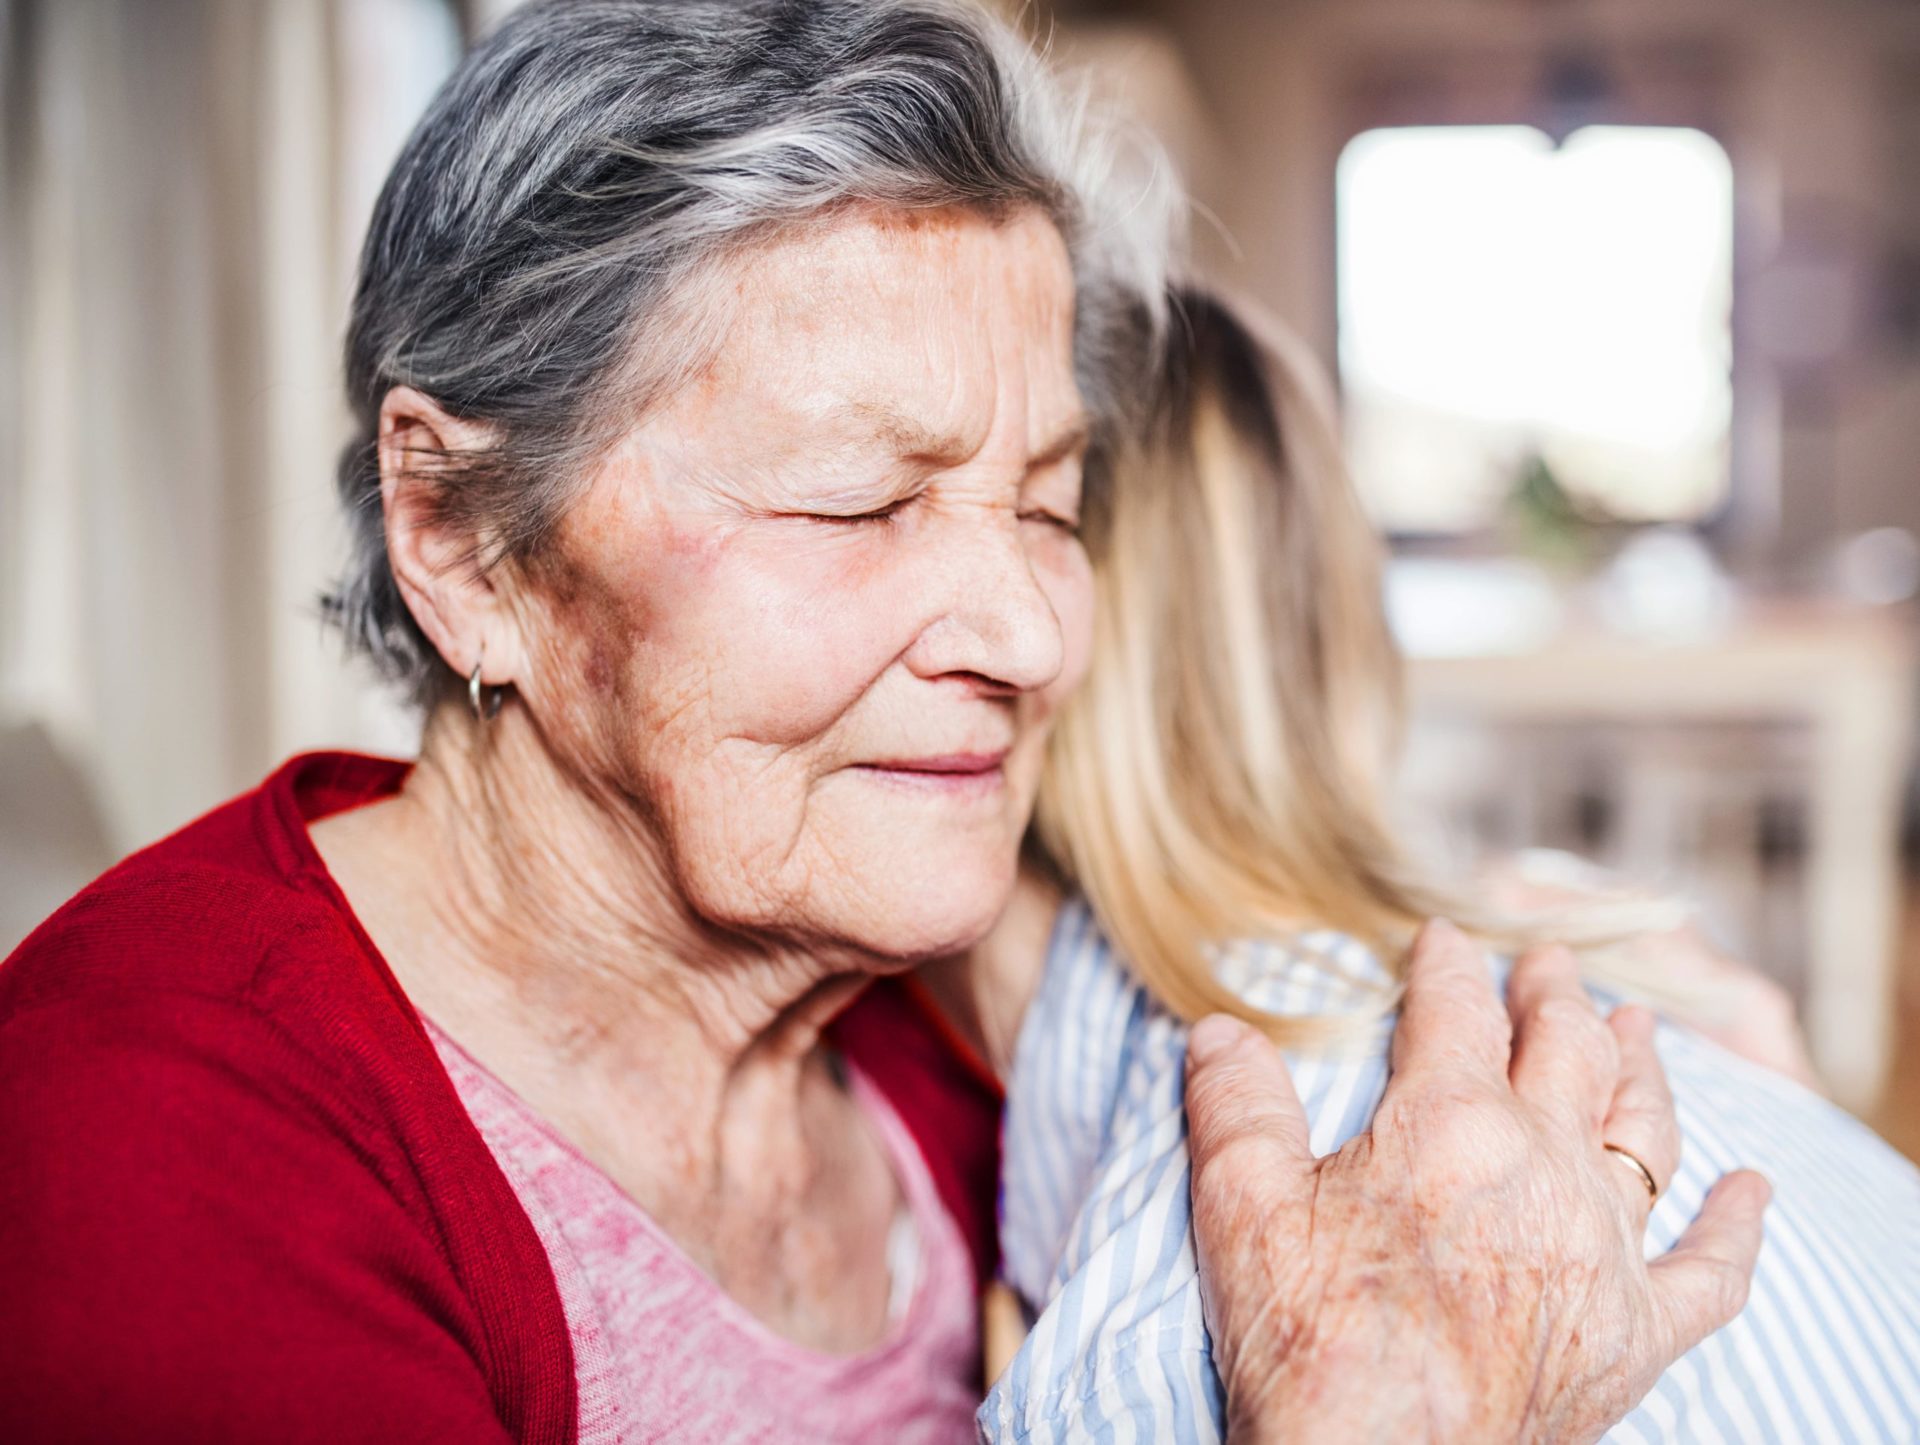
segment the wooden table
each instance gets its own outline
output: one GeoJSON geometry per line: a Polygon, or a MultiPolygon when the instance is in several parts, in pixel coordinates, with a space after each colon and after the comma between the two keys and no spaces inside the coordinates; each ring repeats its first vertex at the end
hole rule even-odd
{"type": "Polygon", "coordinates": [[[1899,826],[1913,748],[1915,649],[1911,623],[1894,611],[1801,606],[1752,609],[1710,641],[1664,644],[1636,641],[1592,627],[1568,627],[1543,644],[1503,655],[1414,658],[1410,664],[1411,698],[1418,714],[1496,724],[1552,722],[1733,722],[1802,725],[1813,739],[1805,793],[1808,823],[1805,1019],[1814,1058],[1840,1102],[1858,1110],[1870,1106],[1884,1083],[1890,1059],[1901,891],[1899,826]]]}

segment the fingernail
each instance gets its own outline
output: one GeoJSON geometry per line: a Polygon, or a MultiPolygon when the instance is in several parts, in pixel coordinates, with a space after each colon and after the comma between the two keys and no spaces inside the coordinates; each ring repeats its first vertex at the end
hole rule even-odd
{"type": "Polygon", "coordinates": [[[1214,1014],[1203,1018],[1192,1028],[1188,1044],[1188,1053],[1191,1063],[1203,1065],[1223,1056],[1239,1046],[1249,1032],[1249,1026],[1239,1019],[1229,1014],[1214,1014]]]}
{"type": "Polygon", "coordinates": [[[1448,942],[1463,938],[1463,932],[1450,920],[1443,917],[1435,917],[1428,920],[1422,929],[1421,941],[1448,942]]]}

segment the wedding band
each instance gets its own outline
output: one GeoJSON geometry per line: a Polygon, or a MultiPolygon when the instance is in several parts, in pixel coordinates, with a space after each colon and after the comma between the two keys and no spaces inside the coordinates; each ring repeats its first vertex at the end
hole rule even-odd
{"type": "Polygon", "coordinates": [[[1636,1172],[1646,1187],[1649,1195],[1650,1203],[1657,1203],[1659,1195],[1659,1188],[1651,1172],[1642,1160],[1625,1148],[1609,1143],[1602,1146],[1609,1152],[1617,1156],[1636,1172]]]}

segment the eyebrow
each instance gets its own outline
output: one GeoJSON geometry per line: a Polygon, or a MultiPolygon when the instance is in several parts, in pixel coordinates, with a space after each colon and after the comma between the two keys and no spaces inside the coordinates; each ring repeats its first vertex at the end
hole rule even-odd
{"type": "MultiPolygon", "coordinates": [[[[936,433],[911,417],[880,404],[868,402],[849,402],[835,410],[836,418],[854,420],[877,429],[882,439],[902,457],[940,465],[957,463],[970,454],[970,449],[957,437],[936,433]]],[[[1091,437],[1091,418],[1083,411],[1076,411],[1052,438],[1030,455],[1030,470],[1052,465],[1085,448],[1091,437]]]]}

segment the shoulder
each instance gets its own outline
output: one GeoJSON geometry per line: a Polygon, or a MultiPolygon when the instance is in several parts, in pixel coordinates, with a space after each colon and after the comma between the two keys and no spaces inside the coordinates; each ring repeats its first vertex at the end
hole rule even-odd
{"type": "Polygon", "coordinates": [[[1038,993],[1024,1021],[1009,1082],[1002,1195],[1002,1243],[1006,1279],[1037,1314],[1032,1331],[982,1406],[977,1420],[985,1439],[1025,1443],[1124,1438],[1218,1440],[1222,1401],[1200,1310],[1194,1257],[1189,1240],[1183,1087],[1185,1030],[1132,976],[1081,899],[1063,907],[1038,993]]]}
{"type": "MultiPolygon", "coordinates": [[[[1033,1152],[1078,1162],[1083,1171],[1154,1124],[1169,1106],[1177,1110],[1184,1076],[1185,1025],[1152,998],[1102,931],[1087,902],[1075,897],[1063,907],[1039,987],[1018,1039],[1009,1087],[1008,1150],[1030,1146],[1033,1152]]],[[[1288,1060],[1311,1116],[1331,1112],[1357,1131],[1367,1114],[1349,1109],[1351,1095],[1383,1080],[1391,1017],[1380,1008],[1394,986],[1390,971],[1358,940],[1326,930],[1311,930],[1283,939],[1243,940],[1215,949],[1212,964],[1217,979],[1255,1008],[1280,1017],[1351,1015],[1356,1022],[1343,1047],[1315,1054],[1291,1053],[1288,1060]]]]}
{"type": "Polygon", "coordinates": [[[571,1418],[570,1368],[561,1306],[539,1241],[463,1110],[403,994],[300,848],[277,798],[257,789],[117,866],[49,918],[0,968],[0,1254],[0,1334],[25,1344],[21,1370],[0,1373],[0,1415],[33,1424],[22,1439],[132,1436],[209,1440],[373,1438],[403,1417],[421,1440],[505,1441],[494,1399],[549,1422],[571,1418]]]}
{"type": "Polygon", "coordinates": [[[0,1073],[18,1090],[50,1094],[47,1108],[9,1113],[7,1126],[16,1139],[33,1134],[57,1152],[63,1129],[145,1147],[134,1136],[149,1126],[164,1128],[202,1113],[254,1118],[250,1110],[271,1103],[284,1123],[316,1130],[356,1151],[393,1155],[402,1147],[390,1120],[395,1099],[418,1090],[432,1055],[403,997],[343,906],[288,837],[290,796],[275,796],[280,775],[118,864],[59,909],[0,965],[0,1073]]]}
{"type": "Polygon", "coordinates": [[[1007,1079],[1002,1144],[1000,1240],[1003,1270],[1016,1291],[1030,1300],[1044,1299],[1077,1213],[1093,1189],[1127,1074],[1163,1072],[1176,1055],[1152,1049],[1143,1033],[1156,1007],[1124,967],[1083,900],[1070,896],[1058,910],[1040,980],[1017,1035],[1007,1079]]]}
{"type": "Polygon", "coordinates": [[[152,1000],[194,996],[296,1015],[301,998],[321,988],[362,953],[354,924],[289,839],[291,798],[279,786],[285,770],[267,783],[214,809],[172,835],[128,857],[74,896],[30,935],[0,966],[0,1029],[29,1012],[62,1002],[152,1000]]]}
{"type": "MultiPolygon", "coordinates": [[[[241,1001],[204,992],[102,988],[64,991],[0,1022],[0,1270],[0,1330],[15,1346],[14,1368],[0,1373],[0,1412],[24,1440],[146,1438],[214,1441],[375,1438],[397,1418],[420,1422],[419,1439],[503,1440],[491,1408],[487,1328],[453,1245],[449,1215],[479,1195],[438,1188],[376,1094],[350,1065],[241,1001]]],[[[461,1143],[443,1130],[440,1151],[454,1156],[461,1143]]],[[[485,1261],[505,1277],[513,1259],[485,1261]]]]}
{"type": "Polygon", "coordinates": [[[1105,936],[1088,903],[1072,895],[1061,904],[1050,938],[1040,980],[1015,1042],[1009,1085],[1009,1105],[1034,1111],[1036,1121],[1078,1132],[1099,1129],[1111,1112],[1122,1073],[1139,1056],[1142,1028],[1158,1009],[1105,936]]]}
{"type": "Polygon", "coordinates": [[[1670,1249],[1695,1217],[1714,1182],[1734,1168],[1756,1168],[1770,1179],[1775,1193],[1765,1219],[1765,1237],[1745,1310],[1674,1364],[1610,1439],[1690,1439],[1709,1429],[1736,1439],[1902,1441],[1920,1438],[1920,1233],[1920,1173],[1863,1124],[1794,1081],[1736,1056],[1685,1028],[1662,1024],[1656,1039],[1675,1099],[1683,1143],[1680,1168],[1648,1219],[1647,1246],[1650,1256],[1670,1249]]]}
{"type": "Polygon", "coordinates": [[[351,917],[304,870],[268,781],[114,866],[55,912],[0,965],[0,1073],[22,1089],[49,1092],[59,1107],[8,1115],[15,1137],[48,1135],[47,1148],[59,1148],[59,1130],[85,1129],[116,1139],[197,1111],[231,1111],[237,1118],[258,1103],[276,1099],[286,1117],[313,1120],[329,1135],[353,1134],[361,1148],[380,1135],[376,1094],[396,1052],[399,995],[382,998],[375,962],[359,947],[351,917]],[[336,1045],[347,1031],[363,1040],[352,1059],[336,1045]]]}
{"type": "MultiPolygon", "coordinates": [[[[1011,1214],[1024,1207],[1043,1223],[1044,1258],[1010,1279],[1042,1313],[1016,1365],[996,1387],[981,1420],[992,1438],[1085,1438],[1083,1411],[1112,1422],[1219,1421],[1217,1387],[1206,1366],[1187,1231],[1185,1134],[1180,1109],[1184,1032],[1158,1012],[1095,930],[1044,987],[1032,1079],[1013,1078],[1006,1235],[1035,1233],[1011,1214]],[[1027,1116],[1071,1141],[1074,1127],[1094,1133],[1083,1172],[1059,1179],[1057,1138],[1016,1127],[1023,1094],[1030,1092],[1027,1116]],[[1058,1060],[1093,1057],[1103,1078],[1079,1082],[1058,1060]],[[1110,1030],[1102,1019],[1120,1014],[1129,1022],[1103,1039],[1074,1038],[1110,1030]],[[1016,1193],[1016,1169],[1034,1182],[1016,1193]]],[[[1749,1307],[1738,1320],[1676,1364],[1618,1438],[1681,1439],[1706,1419],[1738,1438],[1906,1439],[1920,1424],[1920,1210],[1920,1173],[1853,1118],[1787,1079],[1744,1061],[1681,1027],[1663,1026],[1658,1037],[1686,1141],[1682,1169],[1648,1225],[1650,1250],[1670,1248],[1719,1176],[1736,1167],[1760,1167],[1777,1190],[1749,1307]]],[[[1360,943],[1337,934],[1307,934],[1284,944],[1246,943],[1220,951],[1218,975],[1249,1002],[1281,1014],[1339,1013],[1352,988],[1375,995],[1387,973],[1360,943]]],[[[1318,1153],[1326,1155],[1366,1129],[1385,1087],[1391,1012],[1337,1049],[1288,1056],[1318,1153]]]]}

